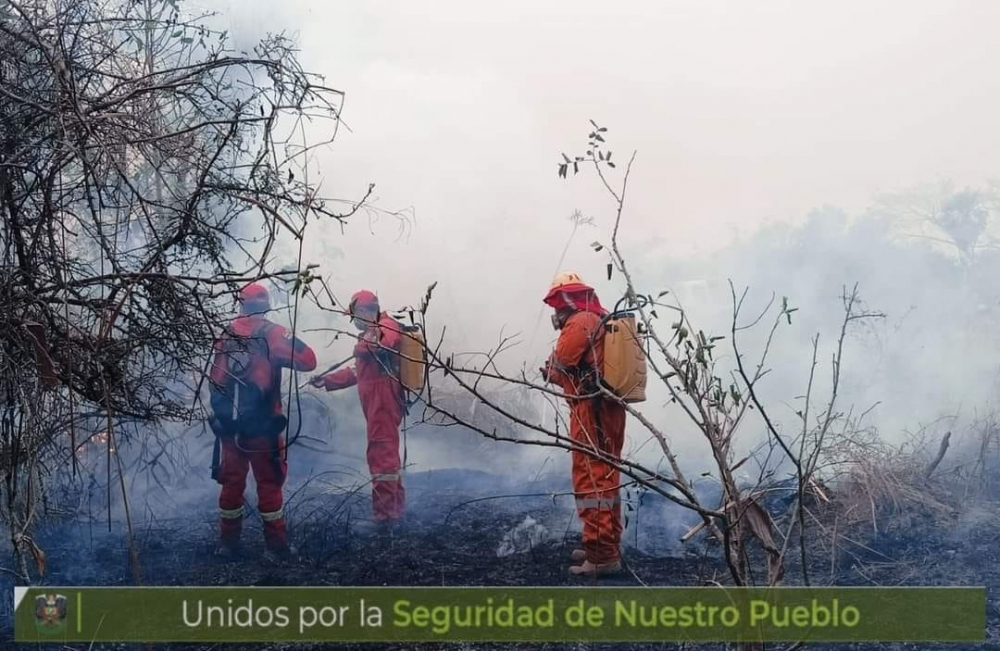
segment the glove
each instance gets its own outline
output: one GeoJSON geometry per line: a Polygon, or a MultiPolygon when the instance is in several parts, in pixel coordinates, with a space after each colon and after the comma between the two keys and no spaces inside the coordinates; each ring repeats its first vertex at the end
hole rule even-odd
{"type": "Polygon", "coordinates": [[[544,380],[549,383],[558,383],[559,379],[559,374],[561,369],[558,364],[554,364],[551,358],[546,361],[544,365],[539,369],[544,380]]]}
{"type": "Polygon", "coordinates": [[[309,381],[310,385],[316,388],[325,388],[325,380],[323,376],[318,375],[313,377],[309,381]]]}

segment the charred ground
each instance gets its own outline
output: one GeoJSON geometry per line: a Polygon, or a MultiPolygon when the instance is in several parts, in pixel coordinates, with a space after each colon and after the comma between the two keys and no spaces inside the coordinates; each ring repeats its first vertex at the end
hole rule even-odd
{"type": "MultiPolygon", "coordinates": [[[[294,539],[300,554],[293,560],[274,564],[264,557],[255,518],[247,519],[245,554],[239,560],[220,562],[211,556],[215,522],[211,508],[167,519],[148,517],[135,526],[135,542],[140,558],[138,573],[144,585],[337,586],[593,585],[593,581],[568,576],[568,553],[579,539],[575,517],[563,493],[567,487],[558,475],[546,475],[524,482],[476,471],[448,470],[412,474],[407,478],[411,510],[406,522],[394,531],[366,531],[368,508],[367,489],[339,492],[305,485],[290,501],[294,539]]],[[[1000,531],[1000,509],[991,499],[956,506],[942,513],[943,493],[931,508],[909,503],[881,513],[877,523],[841,521],[847,505],[834,493],[829,504],[813,505],[808,547],[810,582],[815,585],[887,586],[902,585],[985,585],[989,588],[988,647],[1000,643],[1000,608],[993,593],[1000,588],[996,541],[1000,531]]],[[[648,494],[640,500],[633,496],[626,539],[627,570],[618,578],[601,580],[602,585],[705,585],[728,582],[717,549],[698,538],[682,547],[676,541],[677,522],[691,516],[648,494]]],[[[121,523],[90,520],[47,521],[37,539],[48,555],[48,568],[43,583],[54,585],[131,585],[136,581],[121,523]]],[[[801,569],[789,554],[787,584],[802,583],[801,569]]],[[[933,645],[860,645],[856,648],[937,648],[933,645]]],[[[559,648],[602,648],[606,645],[565,644],[559,648]]],[[[259,648],[263,645],[225,645],[229,648],[259,648]]],[[[676,648],[665,643],[642,648],[676,648]]],[[[391,649],[400,645],[359,645],[391,649]]],[[[122,648],[126,645],[102,645],[94,648],[122,648]]],[[[550,645],[523,645],[532,648],[554,648],[550,645]]],[[[12,639],[8,623],[3,638],[12,639]]]]}

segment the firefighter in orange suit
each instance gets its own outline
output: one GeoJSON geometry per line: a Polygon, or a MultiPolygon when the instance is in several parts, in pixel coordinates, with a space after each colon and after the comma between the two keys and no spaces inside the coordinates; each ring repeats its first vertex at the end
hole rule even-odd
{"type": "MultiPolygon", "coordinates": [[[[610,397],[600,395],[596,369],[602,368],[604,352],[602,320],[609,314],[601,305],[593,289],[574,273],[562,273],[557,276],[543,301],[555,310],[552,323],[560,332],[556,347],[542,371],[545,380],[560,385],[570,407],[570,437],[578,445],[601,453],[611,459],[620,459],[624,440],[626,413],[623,404],[610,397]],[[581,399],[575,396],[594,396],[581,399]]],[[[573,550],[572,559],[581,564],[570,567],[571,574],[604,575],[621,571],[620,544],[623,529],[619,489],[620,473],[612,464],[581,451],[573,450],[572,455],[572,477],[578,515],[583,523],[582,549],[573,550]]]]}
{"type": "Polygon", "coordinates": [[[316,368],[315,352],[285,328],[266,319],[270,306],[268,291],[262,284],[252,283],[240,291],[241,313],[227,328],[215,346],[215,354],[210,373],[210,398],[213,415],[211,426],[217,436],[212,475],[222,486],[219,498],[220,514],[218,556],[231,556],[238,548],[244,513],[244,493],[248,472],[252,470],[257,487],[258,507],[262,519],[266,547],[269,553],[282,557],[291,554],[283,511],[282,488],[287,471],[284,430],[288,420],[282,414],[281,397],[281,370],[285,367],[307,372],[316,368]]]}
{"type": "Polygon", "coordinates": [[[402,518],[405,505],[405,492],[402,481],[400,451],[400,427],[404,414],[405,396],[399,379],[401,334],[401,324],[381,310],[375,293],[362,289],[351,298],[349,313],[356,328],[361,332],[354,350],[355,365],[311,380],[313,386],[333,391],[357,385],[360,401],[367,425],[367,456],[372,486],[372,518],[377,524],[390,524],[402,518]]]}

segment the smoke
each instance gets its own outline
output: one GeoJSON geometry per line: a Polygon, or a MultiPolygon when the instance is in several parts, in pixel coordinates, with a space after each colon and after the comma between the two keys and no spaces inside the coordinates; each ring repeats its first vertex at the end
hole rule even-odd
{"type": "MultiPolygon", "coordinates": [[[[740,323],[745,325],[770,304],[773,311],[758,327],[740,334],[740,347],[749,362],[762,352],[771,320],[784,297],[797,311],[778,327],[766,365],[771,371],[760,386],[760,397],[779,427],[796,432],[813,355],[813,338],[818,336],[813,411],[824,408],[831,387],[832,365],[844,316],[844,296],[857,284],[863,310],[880,316],[850,324],[845,338],[837,412],[858,415],[866,411],[866,422],[878,428],[884,440],[898,445],[925,425],[931,435],[966,425],[989,403],[997,388],[996,361],[1000,343],[992,328],[999,305],[993,279],[1000,270],[1000,257],[985,247],[968,260],[957,258],[953,248],[915,235],[908,223],[874,198],[871,207],[854,216],[830,205],[811,211],[799,225],[773,224],[709,254],[667,258],[654,245],[625,253],[642,291],[670,290],[666,300],[676,300],[706,334],[722,334],[719,362],[722,371],[734,367],[729,340],[732,312],[731,280],[738,295],[749,288],[740,323]]],[[[508,463],[504,471],[529,475],[542,467],[563,468],[569,464],[565,454],[494,443],[468,431],[422,425],[412,428],[407,458],[414,470],[455,467],[495,470],[498,457],[508,463]]],[[[518,300],[487,302],[470,327],[466,311],[446,303],[431,309],[430,334],[433,341],[445,331],[446,350],[487,350],[505,330],[504,316],[519,317],[526,326],[520,337],[522,344],[500,361],[511,372],[534,362],[550,348],[555,336],[545,325],[533,350],[526,345],[532,333],[523,315],[537,316],[536,303],[522,290],[518,300]]],[[[667,405],[665,391],[654,382],[643,411],[666,432],[692,477],[710,469],[706,445],[678,408],[667,405]]],[[[590,250],[588,237],[577,237],[570,250],[588,262],[577,267],[598,286],[609,304],[622,290],[621,279],[602,277],[604,258],[590,250]]],[[[363,430],[353,395],[336,398],[316,396],[357,442],[363,430]]],[[[643,462],[658,459],[659,451],[638,423],[631,422],[626,452],[643,462]]],[[[764,440],[763,423],[750,417],[741,436],[746,449],[764,440]]],[[[447,275],[440,283],[441,291],[463,292],[476,279],[447,275]]],[[[336,327],[337,317],[304,313],[300,318],[316,327],[336,327]]],[[[395,259],[407,256],[407,244],[393,244],[400,253],[395,259]]],[[[397,297],[399,307],[406,292],[399,289],[385,293],[397,297]]],[[[670,315],[661,318],[660,329],[668,328],[670,315]]],[[[468,277],[479,267],[470,263],[468,277]]]]}
{"type": "MultiPolygon", "coordinates": [[[[866,308],[886,315],[851,327],[845,342],[840,411],[865,412],[886,440],[899,441],[926,424],[957,428],[996,393],[998,255],[985,249],[966,260],[922,237],[873,196],[878,188],[897,188],[939,174],[976,184],[991,167],[998,96],[994,81],[970,74],[991,35],[976,37],[960,27],[988,30],[995,7],[942,12],[929,3],[874,9],[860,22],[847,11],[784,8],[779,21],[768,7],[735,9],[723,16],[706,8],[641,6],[610,12],[600,3],[583,3],[568,15],[530,3],[508,3],[488,17],[454,2],[421,10],[304,3],[208,2],[241,50],[269,31],[298,32],[305,65],[348,93],[338,141],[312,159],[323,194],[351,202],[376,182],[372,206],[388,212],[414,207],[404,222],[384,212],[359,213],[344,226],[331,221],[309,224],[302,261],[316,264],[341,303],[358,288],[375,289],[387,309],[414,305],[432,282],[439,282],[429,314],[428,337],[455,353],[490,350],[502,336],[513,336],[518,344],[496,362],[505,373],[533,372],[556,340],[540,301],[570,239],[561,268],[578,270],[609,305],[624,293],[620,276],[606,277],[605,258],[589,244],[608,241],[615,215],[602,187],[587,173],[563,182],[555,174],[560,152],[577,153],[592,117],[607,127],[616,159],[639,149],[623,223],[622,250],[643,292],[669,291],[706,333],[729,336],[732,305],[728,281],[748,293],[743,321],[785,296],[798,311],[777,332],[760,395],[781,427],[794,428],[810,369],[813,336],[820,334],[815,395],[826,396],[842,313],[842,293],[857,283],[866,308]],[[592,48],[580,48],[576,36],[598,23],[606,31],[592,48]],[[595,224],[574,229],[568,218],[578,209],[595,224]]],[[[330,395],[307,388],[289,402],[290,432],[301,436],[289,455],[293,485],[337,468],[356,473],[344,482],[365,481],[365,427],[355,390],[330,395]]],[[[569,475],[567,454],[490,442],[469,431],[418,424],[413,412],[407,428],[407,462],[411,473],[463,467],[521,479],[542,472],[569,475]]],[[[165,489],[153,482],[134,498],[151,510],[168,503],[179,512],[213,503],[217,486],[208,478],[211,434],[185,428],[182,457],[188,464],[165,489]]],[[[701,436],[655,385],[643,410],[667,434],[691,477],[712,468],[701,436]]],[[[344,318],[303,305],[297,315],[296,332],[318,351],[321,367],[348,356],[353,342],[331,332],[349,327],[344,318]]],[[[645,462],[659,456],[640,426],[631,422],[626,452],[645,462]]],[[[765,325],[741,335],[741,348],[751,359],[762,350],[765,325]]],[[[276,251],[278,268],[295,264],[299,245],[286,241],[276,251]]],[[[763,424],[750,418],[742,435],[745,448],[763,439],[763,424]]],[[[678,531],[684,521],[667,506],[661,520],[678,531]]],[[[291,324],[290,300],[286,305],[277,318],[291,324]]],[[[719,364],[732,367],[731,353],[723,353],[719,364]]]]}

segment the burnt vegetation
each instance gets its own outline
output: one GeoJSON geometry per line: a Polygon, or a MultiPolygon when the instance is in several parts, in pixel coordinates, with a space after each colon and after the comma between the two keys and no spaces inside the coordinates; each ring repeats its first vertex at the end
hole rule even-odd
{"type": "Polygon", "coordinates": [[[273,269],[272,247],[279,236],[301,240],[308,219],[343,220],[360,205],[348,205],[342,215],[297,176],[311,146],[294,148],[289,140],[303,120],[338,122],[341,94],[298,66],[291,42],[281,36],[268,37],[248,52],[231,51],[225,34],[210,30],[204,17],[185,15],[176,2],[44,2],[11,0],[0,6],[0,91],[3,126],[0,132],[0,200],[3,220],[0,312],[2,321],[2,431],[5,516],[17,551],[33,548],[28,532],[35,518],[40,476],[53,469],[76,471],[77,452],[97,435],[107,444],[110,478],[111,451],[138,424],[189,419],[196,415],[207,350],[232,308],[232,293],[244,282],[261,277],[300,283],[308,279],[308,269],[273,269]]]}

